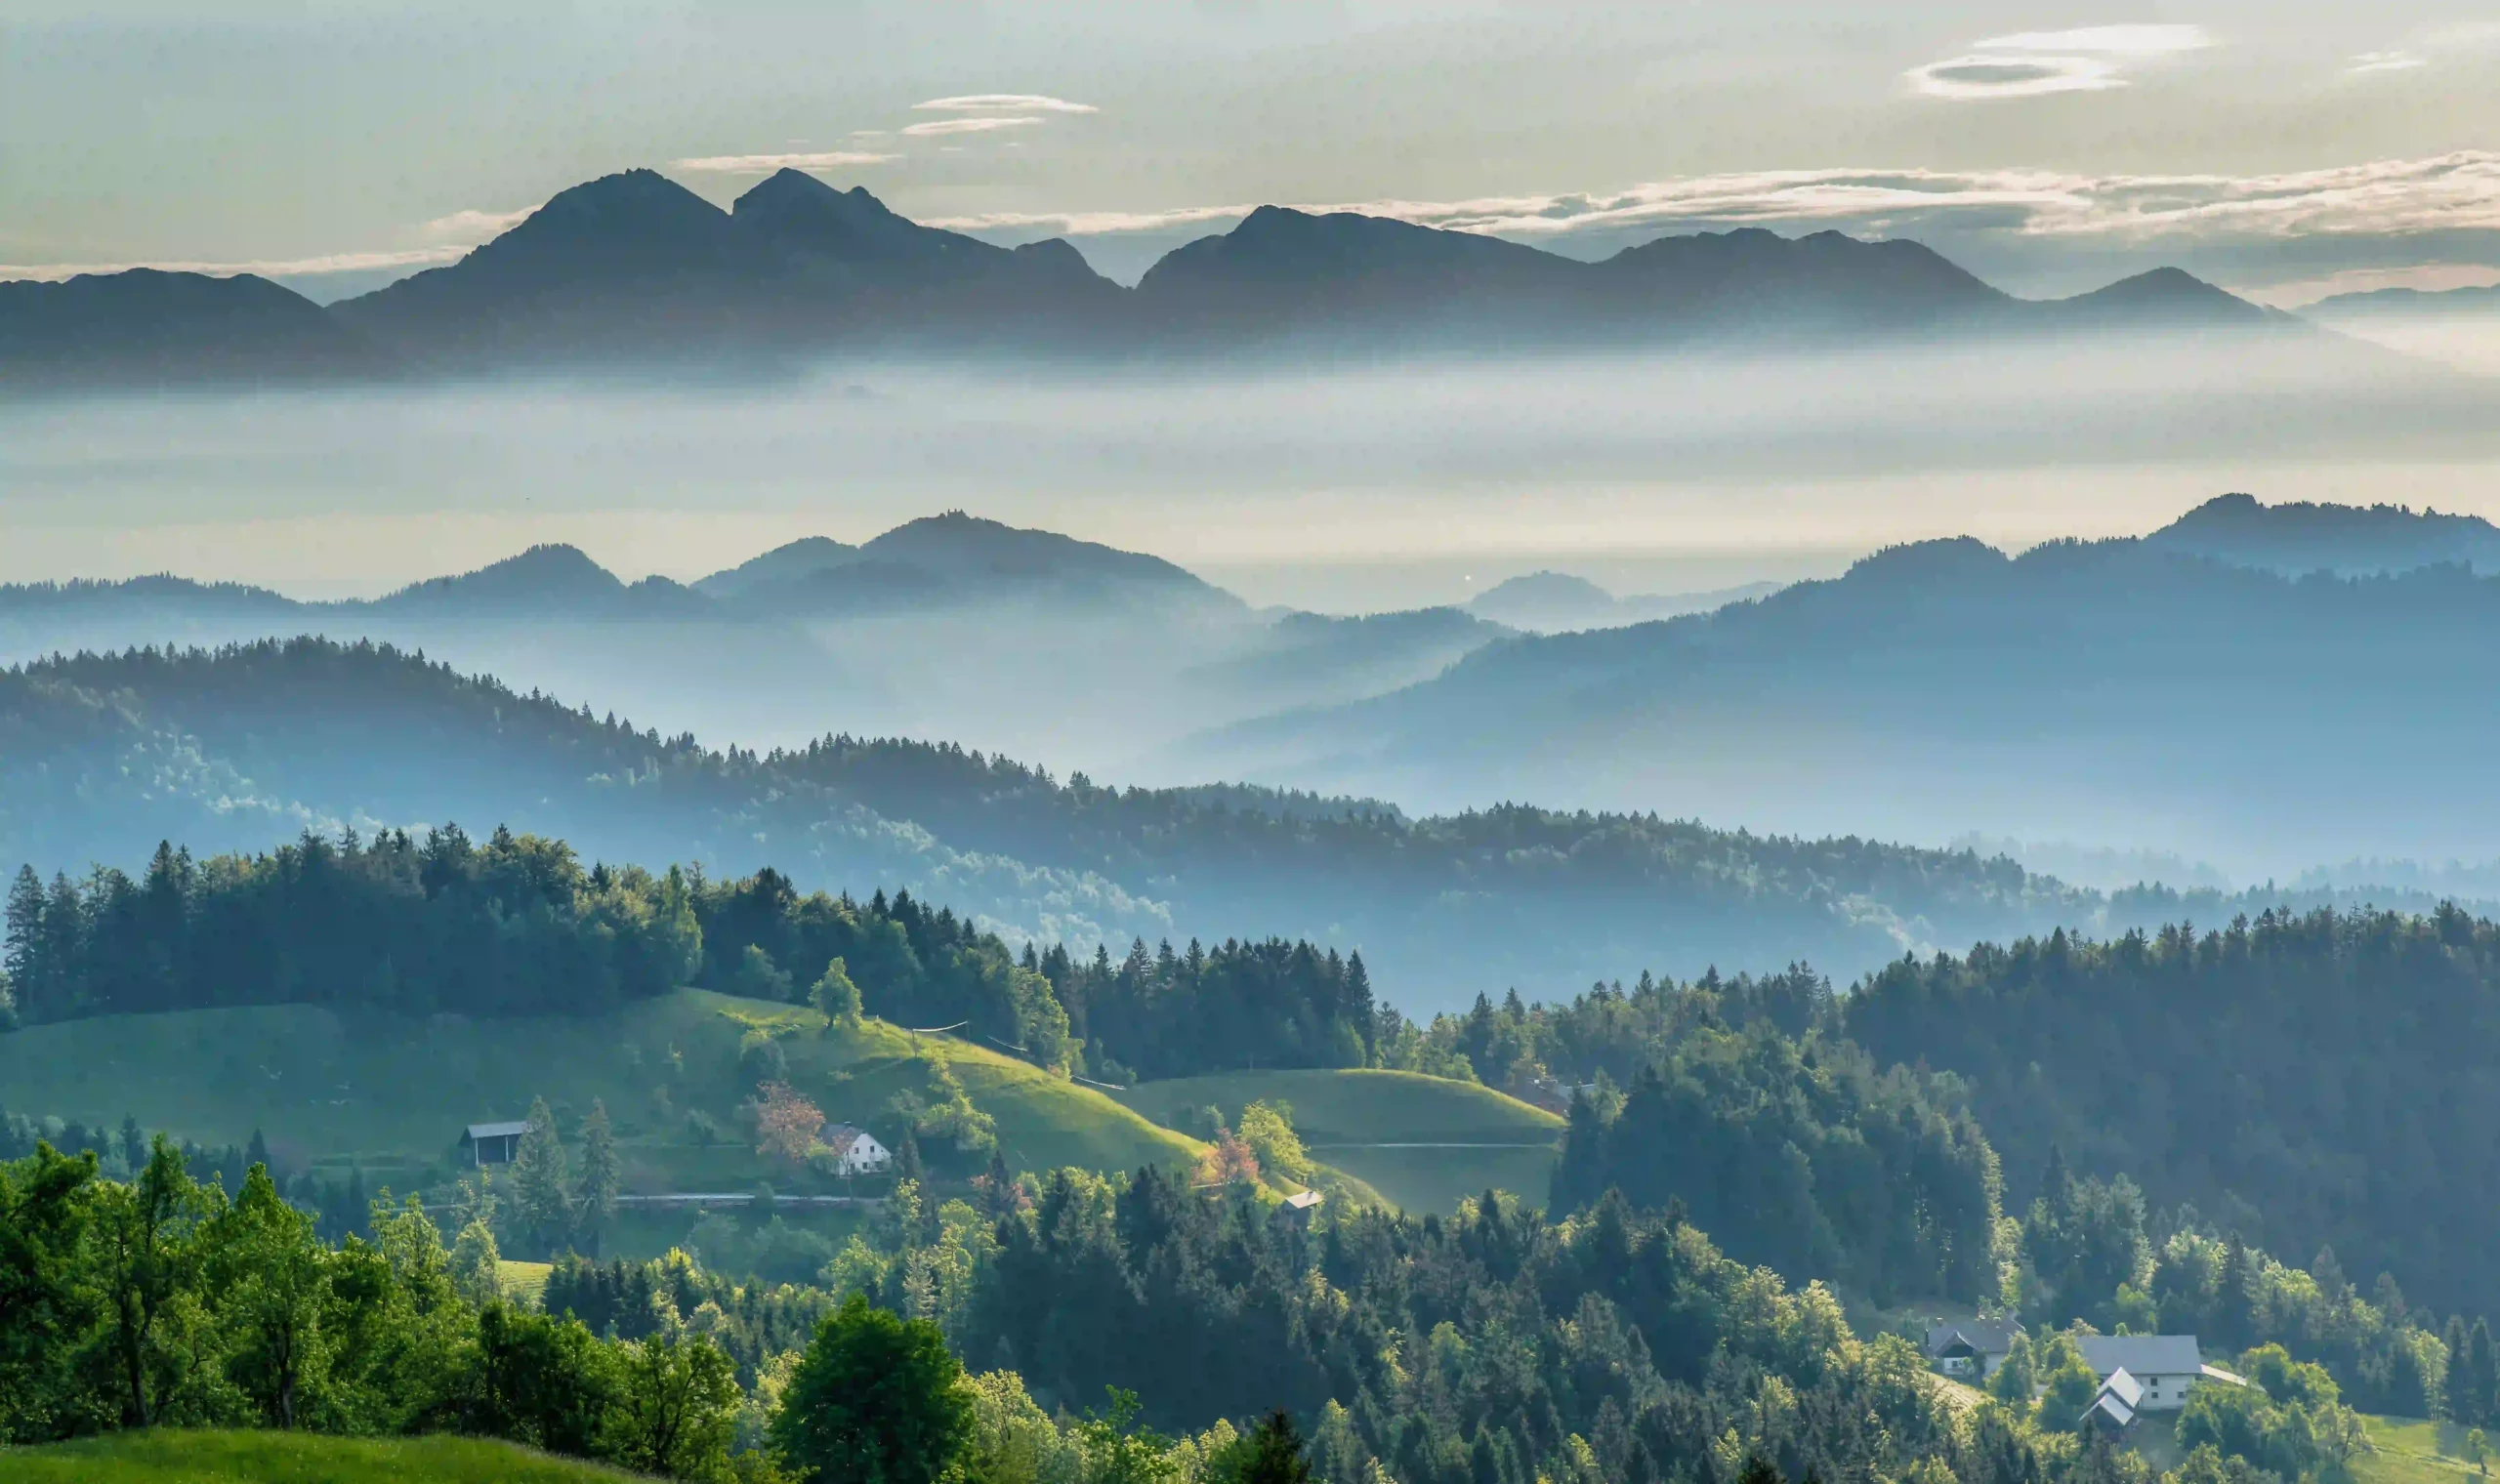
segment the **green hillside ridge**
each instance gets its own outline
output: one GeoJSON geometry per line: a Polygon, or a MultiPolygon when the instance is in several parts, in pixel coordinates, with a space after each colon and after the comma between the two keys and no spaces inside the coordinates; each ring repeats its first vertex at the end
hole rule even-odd
{"type": "Polygon", "coordinates": [[[397,1178],[401,1189],[450,1170],[466,1123],[523,1118],[534,1096],[545,1096],[568,1138],[595,1099],[604,1100],[617,1132],[627,1192],[747,1191],[767,1179],[785,1192],[838,1188],[821,1177],[758,1156],[740,1107],[757,1086],[741,1062],[742,1041],[759,1031],[781,1049],[788,1082],[833,1119],[876,1128],[897,1092],[931,1097],[937,1057],[945,1060],[975,1105],[995,1120],[1001,1148],[1013,1168],[1119,1170],[1194,1161],[1204,1144],[1150,1122],[1101,1093],[993,1051],[871,1020],[827,1034],[825,1016],[810,1009],[686,989],[601,1017],[401,1020],[347,1014],[312,1006],[249,1007],[65,1021],[0,1036],[0,1099],[11,1109],[108,1125],[125,1117],[205,1145],[242,1144],[259,1129],[279,1158],[342,1169],[354,1159],[375,1185],[397,1178]],[[721,1143],[697,1143],[689,1119],[699,1112],[719,1127],[721,1143]]]}
{"type": "Polygon", "coordinates": [[[643,1477],[576,1460],[562,1459],[504,1442],[438,1435],[398,1439],[358,1439],[278,1431],[220,1431],[162,1428],[128,1432],[35,1448],[0,1450],[0,1476],[15,1484],[596,1484],[643,1477]]]}
{"type": "Polygon", "coordinates": [[[1167,1128],[1188,1128],[1199,1111],[1212,1105],[1232,1123],[1251,1100],[1290,1103],[1294,1125],[1315,1160],[1369,1186],[1388,1202],[1412,1213],[1450,1212],[1459,1201],[1496,1187],[1541,1205],[1550,1187],[1563,1119],[1481,1085],[1398,1070],[1337,1069],[1228,1073],[1146,1083],[1115,1094],[1120,1102],[1167,1128]]]}

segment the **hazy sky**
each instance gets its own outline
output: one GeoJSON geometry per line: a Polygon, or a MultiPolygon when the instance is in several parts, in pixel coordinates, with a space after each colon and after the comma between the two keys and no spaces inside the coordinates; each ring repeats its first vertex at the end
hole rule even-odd
{"type": "Polygon", "coordinates": [[[2500,278],[2500,21],[2488,5],[2152,4],[2108,11],[2025,4],[1654,4],[1159,3],[413,4],[8,0],[0,15],[0,263],[17,275],[138,262],[256,267],[325,298],[460,252],[569,184],[649,164],[725,202],[784,157],[843,185],[865,184],[905,213],[1017,238],[1066,232],[1106,271],[1132,277],[1157,253],[1260,202],[1358,205],[1597,253],[1670,230],[1743,221],[1921,236],[2018,291],[2065,292],[2160,260],[2287,302],[2378,270],[2447,282],[2500,278]]]}

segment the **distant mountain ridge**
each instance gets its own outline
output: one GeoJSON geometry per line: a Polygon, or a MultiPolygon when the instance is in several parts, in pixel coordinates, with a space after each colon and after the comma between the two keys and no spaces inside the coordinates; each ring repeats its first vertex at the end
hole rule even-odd
{"type": "Polygon", "coordinates": [[[1677,594],[1616,595],[1583,577],[1542,569],[1506,580],[1468,600],[1466,611],[1515,629],[1543,633],[1614,627],[1679,616],[1764,597],[1783,586],[1775,582],[1753,582],[1725,589],[1677,594]]]}
{"type": "Polygon", "coordinates": [[[2245,493],[2216,497],[2144,539],[2148,547],[2297,575],[2324,571],[2343,576],[2402,572],[2443,563],[2461,563],[2480,573],[2500,572],[2500,527],[2481,517],[2381,504],[2363,507],[2295,502],[2266,506],[2245,493]]]}
{"type": "MultiPolygon", "coordinates": [[[[2229,555],[2174,550],[2168,538],[2052,543],[2013,556],[1967,538],[1896,547],[1858,561],[1843,578],[1799,584],[1755,601],[1642,626],[1500,640],[1405,689],[1345,705],[1241,722],[1166,750],[1163,768],[1387,798],[1419,811],[1526,796],[1555,806],[1638,807],[1794,831],[1853,828],[1883,838],[1946,838],[1966,832],[2179,851],[2250,879],[2309,862],[2371,854],[2431,860],[2485,857],[2500,792],[2482,759],[2500,726],[2500,577],[2474,577],[2450,549],[2355,576],[2318,569],[2303,553],[2347,542],[2202,542],[2229,555]]],[[[2421,527],[2421,515],[2295,508],[2265,521],[2421,527]]],[[[2182,524],[2189,537],[2216,524],[2212,513],[2182,524]]]]}
{"type": "Polygon", "coordinates": [[[52,284],[0,284],[0,372],[21,385],[36,370],[87,380],[193,381],[486,373],[562,366],[588,370],[779,366],[833,350],[1172,356],[1321,344],[1377,352],[1439,349],[1641,348],[1725,337],[1749,342],[1909,332],[2063,334],[2150,327],[2203,333],[2291,322],[2171,268],[2061,302],[2018,301],[1914,241],[1862,241],[1829,230],[1790,239],[1761,228],[1660,238],[1590,264],[1493,237],[1359,215],[1260,207],[1232,228],[1175,248],[1131,291],[1098,275],[1063,239],[1009,249],[905,219],[869,194],[786,168],[747,190],[727,211],[652,170],[630,170],[567,188],[464,259],[322,309],[265,280],[138,270],[52,284]]]}

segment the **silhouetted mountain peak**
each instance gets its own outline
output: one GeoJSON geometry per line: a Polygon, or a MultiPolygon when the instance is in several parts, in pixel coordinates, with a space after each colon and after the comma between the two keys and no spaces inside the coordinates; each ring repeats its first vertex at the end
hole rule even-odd
{"type": "Polygon", "coordinates": [[[510,255],[519,251],[579,253],[606,256],[659,257],[690,249],[716,251],[728,242],[729,217],[718,206],[652,170],[636,169],[601,178],[562,191],[513,228],[473,254],[473,259],[510,255]]]}
{"type": "Polygon", "coordinates": [[[2247,493],[2215,496],[2146,538],[2146,546],[2291,574],[2326,570],[2346,575],[2402,571],[2447,562],[2462,562],[2480,571],[2500,570],[2500,528],[2479,517],[2382,504],[2365,507],[2303,502],[2264,505],[2247,493]]]}
{"type": "Polygon", "coordinates": [[[2174,267],[2163,267],[2131,276],[2093,291],[2059,302],[2065,309],[2089,313],[2097,318],[2146,323],[2154,327],[2260,323],[2270,318],[2267,310],[2174,267]]]}
{"type": "Polygon", "coordinates": [[[743,232],[823,259],[850,264],[909,264],[941,261],[998,262],[1008,257],[1003,249],[949,231],[924,227],[892,211],[862,186],[843,191],[804,172],[784,168],[739,197],[732,207],[731,219],[743,232]]]}
{"type": "Polygon", "coordinates": [[[0,281],[0,385],[18,371],[52,379],[105,375],[142,381],[185,380],[216,374],[248,378],[371,371],[381,364],[366,343],[307,299],[255,274],[216,275],[137,268],[112,273],[81,274],[60,281],[0,281]]]}
{"type": "Polygon", "coordinates": [[[860,550],[861,558],[903,564],[957,576],[982,574],[1032,578],[1120,580],[1218,593],[1193,574],[1157,556],[1120,550],[1049,531],[1015,527],[958,510],[910,521],[870,540],[860,550]]]}
{"type": "Polygon", "coordinates": [[[625,584],[572,545],[543,544],[466,574],[434,579],[407,587],[381,601],[397,605],[452,605],[552,607],[611,600],[626,592],[625,584]]]}
{"type": "Polygon", "coordinates": [[[762,585],[802,580],[830,568],[855,562],[859,548],[822,536],[807,536],[772,549],[734,567],[714,573],[695,582],[694,589],[716,598],[739,596],[762,585]]]}

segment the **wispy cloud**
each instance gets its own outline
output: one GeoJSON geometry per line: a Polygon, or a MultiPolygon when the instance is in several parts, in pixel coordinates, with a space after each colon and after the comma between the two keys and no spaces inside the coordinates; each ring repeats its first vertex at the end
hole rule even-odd
{"type": "MultiPolygon", "coordinates": [[[[1438,202],[1395,199],[1301,205],[1312,212],[1349,211],[1446,228],[1523,238],[1559,237],[1604,231],[1766,226],[1831,227],[1874,235],[1955,222],[2030,235],[2151,240],[2167,236],[2281,238],[2306,234],[2419,232],[2454,228],[2500,229],[2500,150],[2472,150],[2427,158],[2387,160],[2312,171],[2251,176],[2188,175],[2094,176],[2063,172],[1840,169],[1739,173],[1679,178],[1604,193],[1536,194],[1438,202]]],[[[1169,210],[987,214],[936,219],[929,224],[960,230],[1049,230],[1075,236],[1176,230],[1231,224],[1252,208],[1238,204],[1191,206],[1169,210]]]]}
{"type": "Polygon", "coordinates": [[[979,115],[956,117],[919,122],[904,127],[898,132],[907,137],[923,137],[970,134],[1035,127],[1047,122],[1043,117],[1030,115],[979,115]]]}
{"type": "Polygon", "coordinates": [[[975,94],[930,100],[913,104],[914,110],[968,113],[988,112],[1091,114],[1100,111],[1097,106],[1042,95],[1022,94],[975,94]]]}
{"type": "Polygon", "coordinates": [[[452,263],[534,214],[537,205],[505,212],[464,210],[421,224],[413,230],[427,245],[408,248],[342,252],[295,258],[226,261],[156,259],[95,263],[16,265],[0,264],[0,280],[61,281],[83,274],[105,274],[144,268],[223,277],[249,274],[271,278],[312,277],[342,273],[424,268],[452,263]]]}
{"type": "Polygon", "coordinates": [[[489,240],[516,226],[538,210],[538,206],[532,206],[501,213],[473,210],[465,210],[427,222],[419,229],[421,234],[438,241],[475,245],[489,240]]]}
{"type": "Polygon", "coordinates": [[[2348,73],[2365,74],[2408,70],[2426,65],[2425,59],[2403,51],[2376,51],[2354,55],[2347,68],[2348,73]]]}
{"type": "Polygon", "coordinates": [[[2127,86],[2116,65],[2102,58],[2046,56],[2022,57],[1977,54],[1923,64],[1906,74],[1918,92],[1934,97],[1960,100],[2025,97],[2056,93],[2104,90],[2127,86]]]}
{"type": "Polygon", "coordinates": [[[227,261],[153,260],[102,263],[35,265],[0,265],[0,280],[60,281],[82,274],[106,274],[144,268],[222,277],[248,274],[275,278],[437,266],[454,261],[470,250],[468,246],[443,246],[400,251],[342,253],[296,259],[227,261]]]}
{"type": "Polygon", "coordinates": [[[846,150],[800,153],[766,153],[687,158],[673,161],[671,169],[699,174],[763,174],[786,168],[807,171],[838,169],[888,163],[899,157],[890,153],[846,150]]]}
{"type": "Polygon", "coordinates": [[[1915,91],[1930,97],[1963,101],[2031,97],[2059,93],[2102,91],[2129,86],[2124,70],[2132,63],[2206,49],[2217,43],[2203,26],[2188,24],[2118,24],[2007,34],[1973,42],[1970,54],[1921,64],[1904,74],[1915,91]]]}

